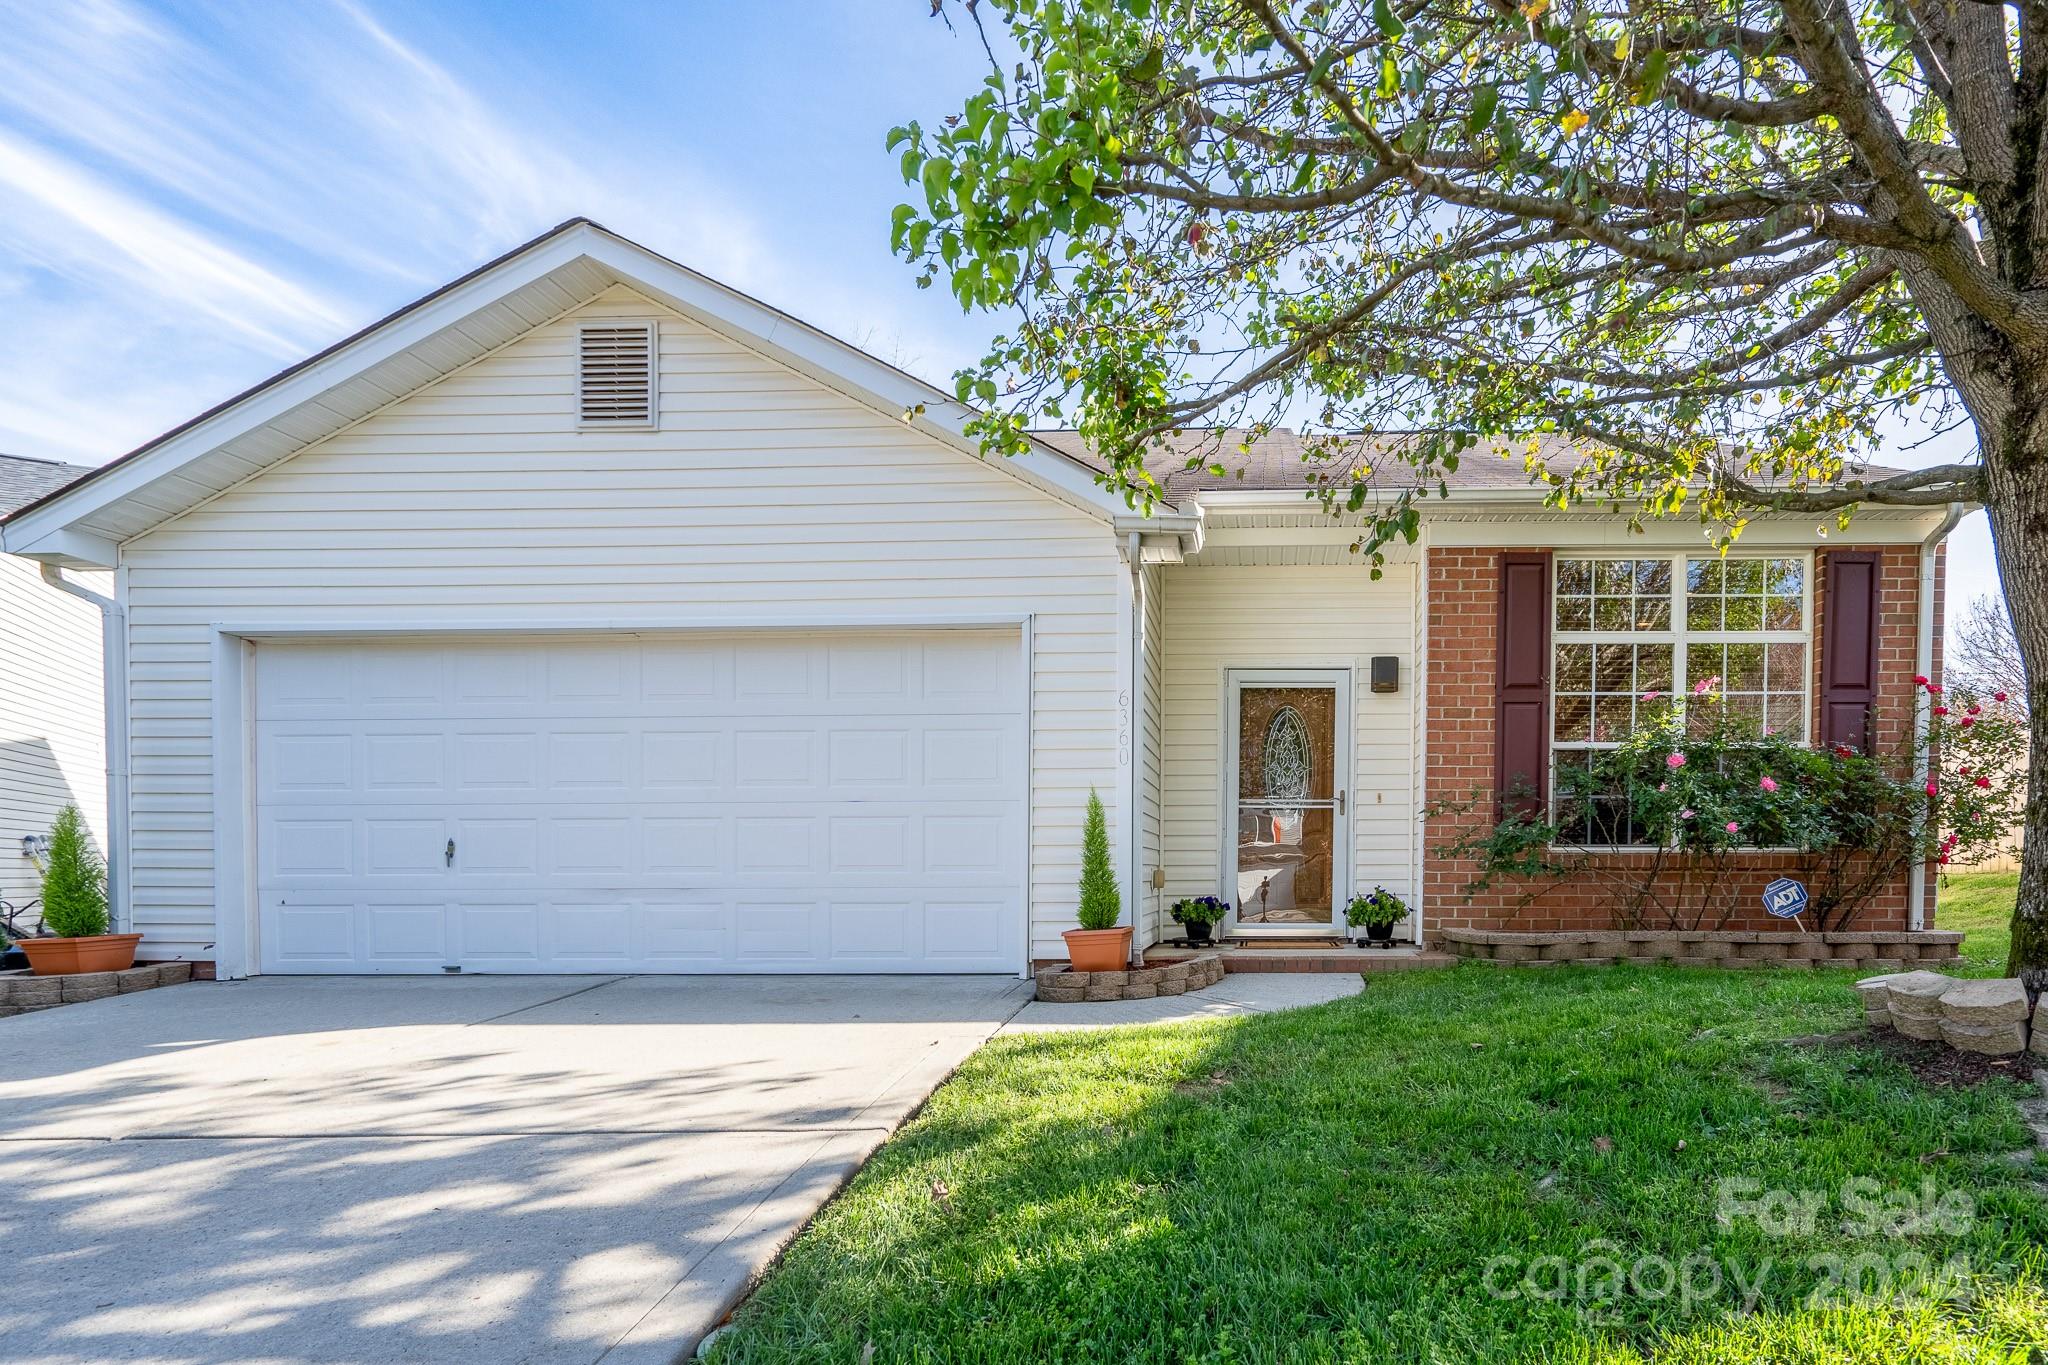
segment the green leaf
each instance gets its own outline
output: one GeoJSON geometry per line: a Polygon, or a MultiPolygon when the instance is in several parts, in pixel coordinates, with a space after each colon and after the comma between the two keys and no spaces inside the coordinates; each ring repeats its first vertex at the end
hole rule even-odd
{"type": "Polygon", "coordinates": [[[1661,92],[1669,70],[1669,53],[1661,47],[1652,50],[1644,63],[1638,87],[1643,100],[1655,99],[1661,92]]]}
{"type": "Polygon", "coordinates": [[[1400,70],[1392,54],[1383,54],[1377,93],[1381,99],[1391,99],[1400,89],[1400,70]]]}
{"type": "Polygon", "coordinates": [[[1401,38],[1406,28],[1394,14],[1388,0],[1374,0],[1373,15],[1375,23],[1382,35],[1389,39],[1401,38]]]}
{"type": "Polygon", "coordinates": [[[1150,82],[1156,80],[1163,70],[1164,56],[1164,48],[1155,45],[1150,47],[1132,70],[1132,79],[1142,82],[1150,82]]]}
{"type": "Polygon", "coordinates": [[[1479,87],[1474,93],[1473,107],[1466,121],[1467,136],[1477,136],[1493,118],[1499,103],[1499,86],[1490,82],[1479,87]]]}

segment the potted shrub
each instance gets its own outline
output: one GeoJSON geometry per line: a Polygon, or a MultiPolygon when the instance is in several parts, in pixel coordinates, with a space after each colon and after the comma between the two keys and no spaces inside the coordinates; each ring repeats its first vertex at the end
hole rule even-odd
{"type": "Polygon", "coordinates": [[[1195,946],[1210,945],[1212,928],[1223,923],[1230,910],[1230,904],[1214,896],[1183,898],[1171,907],[1170,914],[1174,922],[1183,926],[1189,944],[1195,946]]]}
{"type": "Polygon", "coordinates": [[[133,964],[141,933],[110,934],[104,863],[92,845],[77,807],[65,806],[54,823],[43,862],[42,903],[43,936],[24,939],[20,943],[36,975],[61,975],[125,969],[133,964]]]}
{"type": "Polygon", "coordinates": [[[1408,914],[1408,908],[1399,897],[1382,886],[1376,886],[1370,894],[1353,897],[1347,908],[1347,924],[1355,929],[1362,927],[1366,934],[1360,945],[1371,943],[1391,946],[1394,925],[1408,914]]]}
{"type": "Polygon", "coordinates": [[[1091,789],[1084,825],[1082,860],[1077,917],[1080,928],[1063,932],[1073,971],[1118,971],[1128,965],[1132,931],[1129,926],[1120,926],[1121,906],[1110,855],[1105,813],[1098,795],[1091,789]]]}

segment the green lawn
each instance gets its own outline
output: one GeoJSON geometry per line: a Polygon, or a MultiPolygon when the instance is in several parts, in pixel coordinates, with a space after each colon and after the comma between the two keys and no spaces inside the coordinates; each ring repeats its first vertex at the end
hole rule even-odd
{"type": "Polygon", "coordinates": [[[1962,873],[1942,879],[1936,920],[1938,928],[1965,931],[1961,974],[1980,976],[2004,975],[2010,944],[2010,921],[2017,890],[2018,872],[1962,873]]]}
{"type": "Polygon", "coordinates": [[[1360,998],[1310,1010],[1191,1025],[1003,1038],[974,1056],[798,1240],[713,1351],[717,1362],[1335,1361],[1468,1362],[2023,1362],[2048,1343],[2041,1246],[2048,1242],[2048,1171],[2016,1109],[2024,1087],[2001,1079],[1966,1089],[1932,1089],[1862,1037],[1848,973],[1628,968],[1507,971],[1478,966],[1373,977],[1360,998]],[[1852,1178],[1876,1182],[1852,1194],[1926,1200],[1943,1215],[1911,1236],[1848,1226],[1852,1178]],[[1808,1227],[1771,1226],[1742,1212],[1718,1221],[1722,1180],[1818,1201],[1808,1227]],[[1858,1266],[1868,1295],[1821,1302],[1838,1266],[1858,1266]],[[1941,1293],[1916,1270],[1951,1265],[1964,1298],[1941,1293]],[[1636,1272],[1637,1288],[1610,1292],[1614,1264],[1636,1272]],[[1667,1266],[1699,1293],[1662,1292],[1667,1266]],[[1851,1031],[1842,1044],[1790,1039],[1851,1031]],[[1733,1277],[1757,1287],[1750,1314],[1733,1277]]]}

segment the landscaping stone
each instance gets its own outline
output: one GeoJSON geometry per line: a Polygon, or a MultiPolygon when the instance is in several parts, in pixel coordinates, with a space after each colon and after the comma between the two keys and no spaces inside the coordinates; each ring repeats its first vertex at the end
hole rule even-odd
{"type": "Polygon", "coordinates": [[[117,992],[123,994],[152,989],[162,984],[162,972],[160,967],[152,964],[135,966],[115,973],[117,992]]]}
{"type": "Polygon", "coordinates": [[[2022,1022],[1980,1026],[1960,1023],[1952,1019],[1943,1019],[1941,1026],[1940,1039],[1958,1050],[1994,1056],[2011,1056],[2023,1052],[2027,1046],[2027,1029],[2022,1022]]]}
{"type": "Polygon", "coordinates": [[[1898,974],[1887,986],[1887,1004],[1893,1027],[1906,1036],[1926,1040],[1940,1041],[1942,1037],[1942,997],[1957,984],[1956,979],[1925,971],[1915,971],[1898,974]]]}
{"type": "Polygon", "coordinates": [[[2026,1023],[2031,1008],[2023,985],[2016,977],[1959,981],[1939,999],[1945,1020],[1972,1027],[1988,1027],[2026,1023]]]}
{"type": "MultiPolygon", "coordinates": [[[[2030,1051],[2039,1056],[2048,1058],[2048,992],[2044,992],[2036,1002],[2031,1032],[2030,1051]]],[[[2048,1081],[2044,1081],[2043,1086],[2044,1090],[2048,1090],[2048,1081]]]]}
{"type": "Polygon", "coordinates": [[[1891,1028],[1888,998],[1889,983],[1897,979],[1896,973],[1865,978],[1854,983],[1864,1010],[1867,1023],[1874,1027],[1891,1028]]]}
{"type": "Polygon", "coordinates": [[[15,1006],[28,1006],[56,1004],[61,1002],[61,977],[36,977],[23,975],[9,978],[0,983],[0,1002],[15,1006]]]}
{"type": "Polygon", "coordinates": [[[61,996],[63,1003],[72,1003],[110,997],[118,993],[118,974],[113,972],[91,972],[53,978],[61,983],[61,996]]]}
{"type": "Polygon", "coordinates": [[[1175,996],[1214,984],[1222,979],[1224,972],[1221,959],[1213,953],[1157,966],[1099,972],[1072,972],[1066,964],[1054,964],[1034,972],[1037,999],[1053,1003],[1106,1002],[1175,996]]]}

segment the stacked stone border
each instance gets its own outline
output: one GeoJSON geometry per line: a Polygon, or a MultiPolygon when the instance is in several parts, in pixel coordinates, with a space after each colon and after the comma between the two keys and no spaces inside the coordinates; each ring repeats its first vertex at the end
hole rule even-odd
{"type": "Polygon", "coordinates": [[[193,979],[193,964],[186,961],[139,965],[122,971],[72,974],[61,976],[35,976],[26,971],[0,973],[0,1019],[79,1002],[188,982],[193,979]]]}
{"type": "Polygon", "coordinates": [[[1959,978],[1917,970],[1867,978],[1856,983],[1868,1023],[1875,1028],[1890,1028],[1907,1037],[1944,1043],[1955,1049],[1991,1056],[2013,1056],[2029,1050],[2048,1060],[2048,994],[2038,1003],[2030,1001],[2024,986],[2017,978],[1959,978]]]}
{"type": "Polygon", "coordinates": [[[1074,972],[1064,963],[1042,968],[1036,972],[1036,999],[1050,1003],[1106,1002],[1175,996],[1212,986],[1223,979],[1225,972],[1220,956],[1206,954],[1163,966],[1119,971],[1074,972]]]}
{"type": "Polygon", "coordinates": [[[1523,932],[1451,928],[1442,932],[1442,948],[1455,956],[1513,966],[1604,965],[1622,961],[1740,968],[1770,965],[1795,969],[1838,966],[1893,973],[1926,962],[1948,962],[1958,957],[1963,934],[1947,930],[1804,933],[1757,931],[1585,931],[1523,932]]]}

